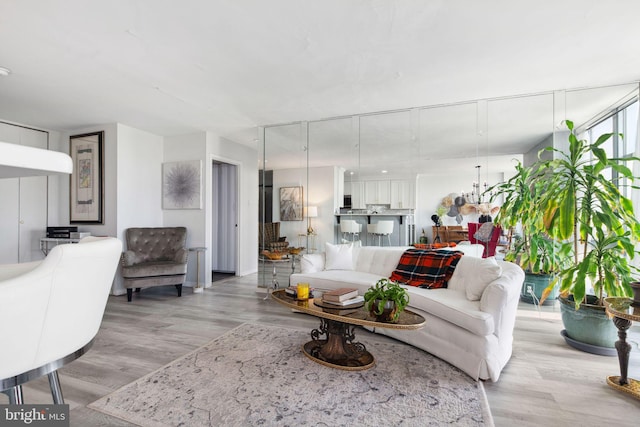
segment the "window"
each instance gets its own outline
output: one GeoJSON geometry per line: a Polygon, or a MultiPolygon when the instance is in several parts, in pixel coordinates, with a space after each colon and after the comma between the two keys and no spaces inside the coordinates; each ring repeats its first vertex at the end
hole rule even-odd
{"type": "MultiPolygon", "coordinates": [[[[637,98],[619,108],[611,115],[588,129],[583,137],[591,142],[595,142],[598,137],[605,133],[611,133],[615,134],[601,147],[606,151],[607,156],[620,158],[633,156],[635,152],[637,140],[639,106],[637,98]],[[622,137],[618,136],[622,133],[622,137]]],[[[630,198],[631,196],[631,182],[626,179],[619,179],[617,173],[612,170],[607,170],[602,172],[606,179],[612,180],[617,183],[624,196],[630,198]]],[[[630,162],[627,166],[631,167],[630,162]]]]}

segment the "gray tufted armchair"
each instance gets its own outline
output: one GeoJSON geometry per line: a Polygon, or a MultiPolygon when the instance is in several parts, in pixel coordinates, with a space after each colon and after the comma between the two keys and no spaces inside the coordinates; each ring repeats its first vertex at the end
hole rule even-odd
{"type": "Polygon", "coordinates": [[[130,228],[126,230],[127,251],[122,254],[122,275],[127,292],[127,300],[131,301],[134,287],[138,293],[141,288],[169,285],[175,285],[180,298],[182,291],[182,287],[186,276],[188,252],[186,246],[186,227],[157,227],[155,228],[130,228]]]}

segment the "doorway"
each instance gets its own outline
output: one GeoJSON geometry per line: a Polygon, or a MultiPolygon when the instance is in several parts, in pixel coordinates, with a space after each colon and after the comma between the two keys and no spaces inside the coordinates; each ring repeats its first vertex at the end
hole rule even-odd
{"type": "Polygon", "coordinates": [[[238,200],[238,169],[236,165],[223,162],[213,159],[212,176],[213,205],[212,214],[212,282],[235,276],[237,272],[238,200]]]}

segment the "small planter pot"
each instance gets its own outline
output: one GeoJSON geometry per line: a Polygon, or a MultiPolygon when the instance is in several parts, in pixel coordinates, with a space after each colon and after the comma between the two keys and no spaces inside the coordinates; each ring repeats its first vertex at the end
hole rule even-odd
{"type": "Polygon", "coordinates": [[[394,322],[393,317],[397,309],[394,301],[387,301],[384,306],[382,314],[375,313],[381,300],[375,300],[371,308],[370,312],[371,316],[376,318],[376,321],[388,323],[394,322]]]}

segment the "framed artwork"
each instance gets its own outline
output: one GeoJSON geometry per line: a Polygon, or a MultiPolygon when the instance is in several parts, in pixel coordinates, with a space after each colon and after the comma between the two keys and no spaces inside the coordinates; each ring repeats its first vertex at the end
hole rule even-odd
{"type": "Polygon", "coordinates": [[[280,187],[280,221],[303,221],[303,201],[302,186],[297,186],[295,187],[280,187]]]}
{"type": "Polygon", "coordinates": [[[202,209],[202,161],[198,160],[192,161],[170,162],[162,164],[162,205],[163,209],[202,209]]]}
{"type": "Polygon", "coordinates": [[[70,177],[70,223],[83,224],[104,224],[104,180],[103,149],[104,131],[70,136],[70,153],[73,164],[73,171],[70,177]]]}

